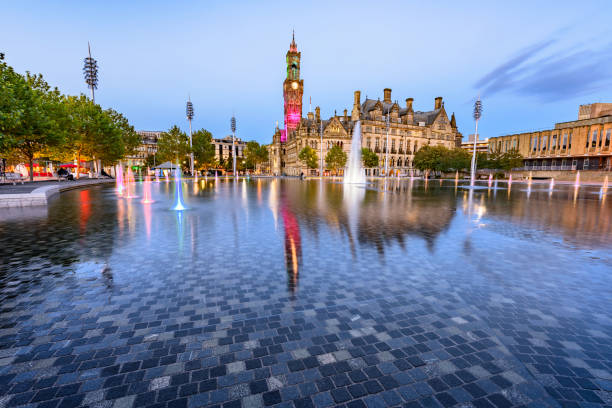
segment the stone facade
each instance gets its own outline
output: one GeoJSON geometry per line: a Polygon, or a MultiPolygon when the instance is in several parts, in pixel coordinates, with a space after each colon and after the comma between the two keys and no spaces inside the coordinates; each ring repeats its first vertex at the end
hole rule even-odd
{"type": "MultiPolygon", "coordinates": [[[[298,158],[299,153],[304,147],[309,146],[316,150],[319,160],[323,159],[323,167],[325,168],[324,158],[330,148],[337,144],[348,154],[351,148],[353,130],[357,121],[361,121],[361,145],[374,151],[379,157],[379,167],[365,170],[368,175],[383,175],[385,166],[385,159],[388,146],[389,174],[406,173],[411,169],[415,151],[425,145],[441,145],[451,148],[460,147],[462,136],[457,129],[454,113],[449,120],[441,97],[435,98],[433,110],[425,111],[413,111],[413,98],[406,98],[404,107],[391,98],[391,89],[387,88],[384,92],[383,100],[366,98],[362,103],[360,91],[355,91],[351,114],[345,108],[342,115],[335,114],[327,119],[321,119],[319,106],[315,109],[315,113],[309,112],[306,118],[301,117],[295,130],[276,128],[270,150],[271,171],[277,175],[318,175],[319,169],[309,169],[298,158]]],[[[293,41],[290,50],[297,52],[297,47],[293,41]]]]}
{"type": "Polygon", "coordinates": [[[524,170],[599,170],[610,171],[612,167],[612,104],[604,104],[597,103],[589,105],[580,105],[578,119],[574,121],[556,123],[553,129],[494,137],[489,138],[489,152],[499,151],[504,152],[515,149],[524,157],[524,170]]]}
{"type": "Polygon", "coordinates": [[[128,166],[136,166],[140,167],[144,166],[146,158],[152,155],[155,155],[157,151],[157,142],[162,132],[160,131],[148,131],[140,130],[135,132],[140,136],[141,140],[141,144],[137,148],[133,155],[126,156],[126,161],[128,166]]]}
{"type": "MultiPolygon", "coordinates": [[[[232,152],[231,148],[232,144],[232,137],[233,136],[229,135],[225,137],[220,139],[212,139],[212,142],[215,148],[215,159],[219,162],[232,158],[232,152]]],[[[244,150],[246,147],[246,142],[236,137],[235,142],[235,153],[237,158],[244,158],[244,150]]]]}

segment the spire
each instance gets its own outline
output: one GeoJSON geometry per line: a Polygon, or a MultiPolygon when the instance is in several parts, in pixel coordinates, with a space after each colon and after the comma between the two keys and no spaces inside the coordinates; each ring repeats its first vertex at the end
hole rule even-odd
{"type": "Polygon", "coordinates": [[[297,52],[297,44],[295,43],[295,39],[294,30],[292,30],[292,41],[290,45],[290,51],[295,52],[297,52]]]}
{"type": "Polygon", "coordinates": [[[452,114],[450,123],[452,128],[455,129],[457,128],[455,116],[454,111],[452,114]]]}

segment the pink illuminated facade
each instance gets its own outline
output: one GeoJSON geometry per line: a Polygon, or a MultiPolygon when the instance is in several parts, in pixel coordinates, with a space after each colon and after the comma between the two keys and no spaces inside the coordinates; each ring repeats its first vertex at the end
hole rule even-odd
{"type": "Polygon", "coordinates": [[[297,49],[297,45],[293,36],[289,50],[286,55],[287,75],[283,85],[284,109],[284,122],[285,128],[281,133],[281,142],[286,142],[288,134],[295,130],[298,126],[302,117],[303,80],[300,79],[300,62],[301,54],[297,49]]]}

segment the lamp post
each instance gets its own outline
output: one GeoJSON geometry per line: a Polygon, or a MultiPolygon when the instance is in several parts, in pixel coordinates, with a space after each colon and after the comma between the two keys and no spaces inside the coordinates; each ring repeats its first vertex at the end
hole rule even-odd
{"type": "Polygon", "coordinates": [[[97,89],[98,79],[98,70],[97,61],[91,57],[90,45],[88,41],[88,56],[84,60],[84,64],[83,71],[86,83],[90,89],[92,101],[95,103],[95,98],[94,89],[97,89]]]}
{"type": "Polygon", "coordinates": [[[192,177],[194,174],[194,157],[192,147],[192,120],[194,116],[194,111],[192,102],[190,100],[190,96],[189,99],[186,105],[186,115],[189,122],[189,135],[190,157],[190,173],[192,177]]]}
{"type": "Polygon", "coordinates": [[[480,94],[477,100],[474,105],[474,109],[473,116],[475,120],[475,132],[474,137],[473,152],[471,164],[471,173],[470,186],[474,186],[475,182],[476,164],[476,153],[478,134],[478,125],[482,112],[482,103],[480,99],[480,94]]]}
{"type": "MultiPolygon", "coordinates": [[[[95,96],[94,89],[97,89],[98,79],[98,70],[97,61],[91,57],[90,45],[88,41],[88,56],[84,60],[84,65],[83,70],[85,81],[89,88],[91,92],[92,101],[95,105],[95,96]]],[[[100,172],[101,162],[100,160],[96,160],[94,155],[93,159],[96,169],[97,176],[100,172]]],[[[79,178],[80,173],[79,168],[81,163],[77,163],[77,178],[79,178]]]]}
{"type": "Polygon", "coordinates": [[[237,177],[236,170],[236,151],[235,140],[236,124],[236,120],[234,116],[232,116],[231,121],[232,141],[232,149],[233,167],[233,171],[235,179],[237,177]]]}

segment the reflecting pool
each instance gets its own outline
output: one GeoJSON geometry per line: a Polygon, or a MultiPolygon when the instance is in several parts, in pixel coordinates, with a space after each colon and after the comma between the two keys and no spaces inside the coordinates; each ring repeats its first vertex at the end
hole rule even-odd
{"type": "Polygon", "coordinates": [[[63,193],[45,207],[0,210],[0,406],[181,406],[349,406],[472,407],[549,406],[594,407],[612,406],[612,193],[599,195],[599,188],[556,184],[551,193],[549,183],[499,183],[497,188],[468,189],[454,181],[375,181],[363,186],[331,182],[272,179],[182,181],[185,211],[173,211],[175,182],[134,183],[130,198],[119,197],[113,186],[97,187],[63,193]]]}

